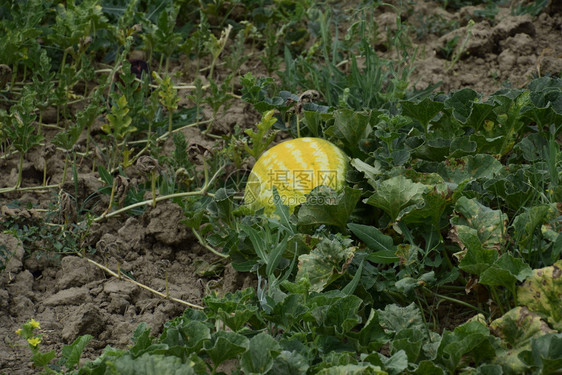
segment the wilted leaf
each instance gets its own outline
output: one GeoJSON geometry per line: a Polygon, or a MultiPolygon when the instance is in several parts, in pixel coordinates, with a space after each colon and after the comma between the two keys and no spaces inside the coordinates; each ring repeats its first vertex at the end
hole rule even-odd
{"type": "Polygon", "coordinates": [[[493,321],[490,325],[491,332],[502,340],[501,343],[503,350],[499,350],[496,357],[493,362],[501,365],[512,373],[524,373],[527,367],[517,356],[523,351],[531,349],[530,340],[554,331],[536,314],[530,311],[525,307],[518,306],[504,314],[503,316],[493,321]]]}
{"type": "Polygon", "coordinates": [[[310,281],[310,291],[320,292],[330,283],[341,275],[352,261],[356,248],[350,246],[352,242],[348,241],[343,242],[336,238],[332,239],[324,238],[310,253],[299,256],[299,264],[296,279],[298,281],[307,277],[310,281]]]}
{"type": "Polygon", "coordinates": [[[458,213],[450,219],[452,226],[459,226],[463,225],[471,228],[476,229],[478,238],[484,248],[493,248],[499,250],[504,241],[504,235],[506,232],[506,227],[505,222],[508,218],[499,210],[493,210],[481,204],[475,199],[469,199],[465,197],[460,197],[455,204],[455,211],[458,213]]]}
{"type": "Polygon", "coordinates": [[[517,295],[519,304],[527,306],[532,311],[546,318],[552,327],[558,331],[562,331],[562,310],[560,307],[560,297],[562,294],[562,260],[560,260],[551,266],[533,270],[532,273],[523,284],[519,286],[517,295]]]}

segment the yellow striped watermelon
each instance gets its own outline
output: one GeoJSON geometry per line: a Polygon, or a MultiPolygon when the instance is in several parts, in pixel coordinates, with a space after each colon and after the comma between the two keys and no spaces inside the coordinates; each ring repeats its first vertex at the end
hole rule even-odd
{"type": "Polygon", "coordinates": [[[254,166],[247,181],[244,198],[246,204],[254,209],[265,208],[265,214],[271,214],[275,209],[273,197],[273,185],[277,188],[282,202],[290,207],[291,211],[296,206],[306,201],[305,195],[317,186],[324,185],[338,191],[344,187],[348,158],[338,147],[325,139],[305,137],[286,141],[275,146],[263,153],[254,166]]]}

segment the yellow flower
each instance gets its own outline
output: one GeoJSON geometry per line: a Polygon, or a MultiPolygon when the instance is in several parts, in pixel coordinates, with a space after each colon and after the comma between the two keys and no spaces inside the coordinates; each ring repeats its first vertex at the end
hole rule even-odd
{"type": "Polygon", "coordinates": [[[36,347],[41,342],[41,338],[39,337],[35,337],[27,339],[28,342],[31,346],[36,347]]]}
{"type": "Polygon", "coordinates": [[[20,328],[16,330],[16,334],[20,336],[21,336],[22,330],[21,328],[20,328]]]}
{"type": "Polygon", "coordinates": [[[30,324],[32,328],[40,329],[40,323],[36,321],[33,318],[29,321],[29,325],[30,324]]]}

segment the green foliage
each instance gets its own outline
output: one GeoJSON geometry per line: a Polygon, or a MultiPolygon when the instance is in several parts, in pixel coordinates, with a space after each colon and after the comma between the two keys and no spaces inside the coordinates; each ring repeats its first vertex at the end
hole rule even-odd
{"type": "MultiPolygon", "coordinates": [[[[48,247],[69,254],[82,247],[92,221],[119,214],[141,214],[146,205],[170,198],[184,209],[186,222],[204,247],[232,264],[237,271],[256,273],[257,286],[222,296],[211,292],[204,297],[204,311],[186,310],[183,315],[165,324],[161,334],[154,337],[143,323],[133,332],[133,345],[127,349],[107,348],[97,359],[81,364],[81,355],[91,336],[84,336],[62,349],[61,359],[55,364],[56,352],[41,353],[32,322],[22,330],[37,368],[81,374],[216,374],[228,363],[241,373],[345,374],[410,374],[559,372],[562,320],[559,307],[562,243],[560,216],[562,189],[560,138],[562,115],[562,80],[545,76],[520,89],[503,89],[486,97],[468,87],[451,93],[413,92],[408,88],[415,52],[408,40],[403,16],[396,16],[396,29],[388,29],[386,47],[399,58],[395,61],[383,59],[375,48],[380,33],[369,19],[369,8],[350,16],[309,1],[228,1],[176,2],[100,0],[54,2],[30,0],[0,7],[8,15],[0,20],[0,47],[14,75],[1,99],[0,134],[3,157],[20,156],[18,184],[1,192],[22,189],[23,158],[47,136],[72,165],[76,192],[78,159],[97,170],[104,186],[77,207],[75,219],[54,207],[45,219],[6,217],[0,228],[23,241],[27,255],[48,247]],[[272,218],[239,203],[248,166],[266,150],[279,133],[327,138],[351,157],[346,186],[339,193],[320,185],[291,214],[275,190],[276,206],[272,218]],[[232,133],[211,134],[211,130],[231,105],[251,105],[261,116],[255,131],[236,124],[232,133]],[[150,171],[151,180],[127,186],[127,167],[149,155],[159,159],[150,171]],[[147,51],[152,74],[135,74],[126,58],[133,48],[147,51]],[[266,49],[258,59],[276,79],[247,72],[248,45],[266,49]],[[120,205],[118,211],[107,210],[96,218],[85,216],[102,193],[120,205]],[[183,127],[205,127],[205,142],[192,141],[183,127]],[[57,105],[57,125],[43,124],[42,113],[57,105]],[[170,61],[181,53],[190,69],[170,71],[170,61]],[[105,118],[102,137],[93,125],[105,118]],[[247,20],[236,17],[236,7],[244,10],[247,20]],[[161,58],[158,68],[151,60],[153,51],[161,58]],[[153,200],[143,200],[150,184],[153,200]],[[201,191],[193,187],[204,179],[201,191]],[[443,316],[458,316],[452,323],[443,316]],[[480,289],[486,300],[474,295],[480,289]]],[[[445,52],[452,68],[463,52],[471,32],[469,25],[466,38],[451,41],[445,52]]],[[[514,12],[539,13],[547,3],[514,3],[514,12]]],[[[0,247],[0,268],[5,267],[12,250],[0,247]]],[[[440,1],[445,7],[458,8],[468,1],[440,1]]],[[[492,14],[496,5],[487,1],[486,10],[492,14]]],[[[30,208],[11,203],[8,210],[30,208]]]]}

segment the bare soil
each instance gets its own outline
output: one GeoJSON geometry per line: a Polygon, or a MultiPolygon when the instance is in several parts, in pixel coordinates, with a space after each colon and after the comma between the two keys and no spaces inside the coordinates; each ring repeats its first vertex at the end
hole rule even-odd
{"type": "MultiPolygon", "coordinates": [[[[70,343],[80,335],[91,334],[94,338],[85,350],[84,358],[96,358],[107,345],[123,349],[131,344],[132,333],[139,323],[146,322],[155,336],[160,333],[165,322],[181,314],[187,308],[184,304],[168,300],[134,284],[114,277],[86,259],[75,255],[57,254],[56,249],[45,248],[32,253],[24,248],[20,240],[5,232],[0,237],[0,244],[15,253],[0,276],[0,374],[32,374],[37,372],[29,363],[30,351],[15,331],[31,318],[40,322],[43,336],[41,347],[44,351],[53,349],[60,353],[62,345],[70,343]]],[[[402,15],[403,21],[421,27],[420,19],[432,16],[444,24],[457,24],[461,27],[446,33],[431,33],[412,39],[419,52],[411,83],[419,90],[442,81],[438,91],[446,92],[468,87],[487,95],[505,86],[523,87],[534,77],[562,73],[562,7],[554,1],[537,17],[510,15],[509,8],[501,8],[494,20],[474,17],[475,7],[467,7],[455,12],[445,11],[433,2],[418,2],[412,13],[402,15]],[[443,57],[443,49],[456,35],[462,41],[467,32],[467,21],[471,18],[476,21],[464,53],[454,65],[443,57]]],[[[96,249],[96,253],[85,256],[116,272],[124,273],[140,283],[184,301],[200,305],[203,297],[212,290],[222,294],[255,284],[253,276],[238,273],[199,244],[189,228],[183,222],[182,208],[170,202],[161,202],[138,217],[122,216],[93,224],[83,243],[96,249]]],[[[0,220],[7,220],[16,216],[32,223],[41,223],[42,210],[59,201],[52,191],[42,192],[14,192],[0,196],[0,220]],[[12,208],[15,200],[24,208],[28,204],[34,209],[12,208]]],[[[24,163],[24,186],[40,186],[45,163],[50,184],[62,181],[63,155],[57,152],[52,154],[38,148],[28,154],[24,163]]],[[[236,123],[243,128],[254,126],[260,116],[247,104],[240,100],[219,117],[218,131],[230,132],[236,123]]],[[[82,162],[78,171],[79,199],[83,201],[102,186],[97,172],[92,170],[92,162],[82,162]]],[[[16,181],[18,157],[0,158],[0,188],[14,186],[16,181]]],[[[202,152],[221,146],[216,140],[205,137],[195,127],[185,131],[188,142],[202,152]]],[[[377,23],[393,29],[396,16],[389,7],[388,12],[377,15],[377,23]]],[[[243,65],[242,72],[251,71],[255,75],[266,71],[256,58],[243,65]]],[[[88,208],[100,215],[107,206],[107,197],[101,196],[88,208]]],[[[189,61],[181,58],[176,72],[189,72],[189,61]]],[[[391,57],[391,52],[385,52],[382,43],[377,47],[382,57],[391,57]]],[[[45,123],[53,117],[51,109],[42,116],[45,123]]],[[[74,183],[63,186],[68,191],[74,193],[74,183]]],[[[181,81],[192,78],[185,74],[181,81]]]]}

